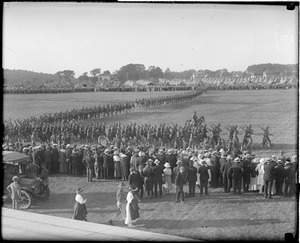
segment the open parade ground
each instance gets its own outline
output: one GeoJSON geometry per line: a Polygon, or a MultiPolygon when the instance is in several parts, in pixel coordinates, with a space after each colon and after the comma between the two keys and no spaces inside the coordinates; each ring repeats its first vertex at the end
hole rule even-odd
{"type": "MultiPolygon", "coordinates": [[[[139,204],[141,217],[136,228],[140,230],[180,236],[189,238],[207,240],[284,240],[285,233],[295,233],[297,218],[297,199],[289,197],[274,196],[272,200],[266,200],[263,195],[254,192],[237,195],[230,193],[224,193],[221,188],[209,188],[209,195],[200,197],[198,187],[194,198],[187,198],[184,204],[175,204],[175,190],[169,195],[158,198],[145,199],[139,204]]],[[[224,125],[248,125],[252,123],[254,148],[252,152],[257,157],[267,157],[274,154],[279,155],[280,150],[284,150],[287,156],[297,154],[298,140],[298,92],[295,88],[287,90],[258,90],[236,91],[210,91],[191,101],[147,109],[138,109],[133,112],[100,119],[99,122],[113,123],[162,124],[177,123],[181,125],[187,120],[191,119],[193,111],[197,111],[198,116],[204,116],[206,124],[216,124],[220,123],[223,130],[221,137],[227,140],[227,132],[224,125]],[[261,148],[263,132],[258,126],[264,127],[269,126],[273,145],[271,148],[261,148]]],[[[72,218],[75,190],[79,187],[84,189],[83,196],[87,199],[88,221],[107,225],[108,220],[112,219],[115,226],[126,227],[120,215],[116,217],[116,192],[119,181],[113,180],[96,180],[88,183],[85,177],[77,177],[62,175],[53,175],[49,177],[51,193],[49,200],[42,202],[37,202],[27,211],[66,218],[72,218]]],[[[88,93],[63,94],[55,95],[47,94],[25,95],[4,95],[4,119],[22,119],[47,113],[70,110],[75,108],[88,107],[101,104],[116,103],[127,101],[133,101],[137,98],[145,98],[178,94],[173,92],[167,92],[101,93],[88,93]]],[[[6,202],[3,207],[11,207],[6,202]]]]}

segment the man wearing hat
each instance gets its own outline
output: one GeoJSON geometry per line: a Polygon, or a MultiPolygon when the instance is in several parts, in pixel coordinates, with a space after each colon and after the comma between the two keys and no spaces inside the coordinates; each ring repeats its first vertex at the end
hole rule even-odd
{"type": "Polygon", "coordinates": [[[203,194],[203,187],[205,190],[205,195],[208,195],[208,185],[209,175],[208,171],[210,168],[206,163],[206,161],[204,160],[202,160],[200,165],[198,169],[199,178],[200,184],[200,196],[204,195],[203,194]]]}
{"type": "Polygon", "coordinates": [[[183,174],[185,169],[182,165],[179,169],[179,173],[176,175],[175,179],[176,195],[176,202],[179,202],[179,198],[181,197],[181,203],[184,203],[184,193],[183,189],[184,181],[184,176],[183,174]]]}
{"type": "Polygon", "coordinates": [[[162,196],[162,192],[163,176],[163,172],[164,168],[161,164],[161,161],[157,159],[154,162],[155,165],[153,169],[153,174],[154,172],[153,179],[154,192],[156,199],[157,197],[157,186],[159,190],[159,198],[163,197],[162,196]]]}
{"type": "Polygon", "coordinates": [[[148,159],[148,162],[147,160],[146,165],[143,170],[144,180],[145,187],[145,191],[147,191],[147,194],[148,198],[151,197],[153,197],[153,180],[154,174],[153,169],[151,165],[153,161],[151,160],[153,159],[148,159]]]}
{"type": "Polygon", "coordinates": [[[245,193],[249,192],[250,183],[251,171],[251,156],[248,152],[243,158],[241,163],[242,165],[243,172],[242,174],[243,188],[243,192],[245,193]]]}
{"type": "MultiPolygon", "coordinates": [[[[176,179],[176,177],[179,173],[180,172],[180,168],[182,165],[182,161],[180,160],[179,159],[176,163],[177,166],[173,168],[174,179],[175,177],[176,179]]],[[[175,179],[174,180],[175,182],[175,179]]]]}
{"type": "Polygon", "coordinates": [[[17,176],[13,176],[12,181],[13,181],[12,183],[8,185],[7,189],[9,192],[10,196],[12,200],[12,209],[17,210],[19,209],[19,202],[21,199],[21,188],[18,182],[19,181],[19,177],[17,176]]]}
{"type": "Polygon", "coordinates": [[[284,167],[283,162],[281,157],[280,156],[277,160],[277,162],[278,166],[275,169],[274,175],[275,177],[275,190],[277,195],[281,195],[283,194],[283,190],[284,174],[284,167]]]}
{"type": "Polygon", "coordinates": [[[293,165],[291,163],[291,159],[288,157],[286,160],[284,168],[284,185],[285,183],[284,192],[284,197],[291,196],[293,192],[293,186],[295,178],[295,171],[293,169],[293,165]]]}
{"type": "Polygon", "coordinates": [[[231,176],[233,183],[233,192],[235,195],[237,190],[238,190],[238,194],[242,194],[241,193],[242,180],[243,170],[241,162],[241,159],[238,157],[237,156],[234,160],[234,164],[231,167],[229,171],[229,173],[231,176]]]}
{"type": "Polygon", "coordinates": [[[189,187],[189,197],[193,197],[195,196],[195,192],[197,177],[197,168],[193,166],[194,162],[195,161],[191,160],[189,162],[189,166],[187,168],[187,179],[189,187]]]}
{"type": "Polygon", "coordinates": [[[272,197],[271,195],[273,182],[274,178],[275,167],[278,167],[273,163],[272,162],[271,158],[267,158],[266,162],[264,165],[264,178],[263,176],[265,188],[264,189],[264,194],[265,198],[267,198],[271,199],[272,197]]]}
{"type": "Polygon", "coordinates": [[[232,165],[233,165],[232,160],[233,159],[231,155],[228,155],[225,162],[220,169],[220,170],[223,175],[223,182],[224,192],[229,193],[232,186],[232,179],[230,173],[229,175],[229,171],[232,165]]]}

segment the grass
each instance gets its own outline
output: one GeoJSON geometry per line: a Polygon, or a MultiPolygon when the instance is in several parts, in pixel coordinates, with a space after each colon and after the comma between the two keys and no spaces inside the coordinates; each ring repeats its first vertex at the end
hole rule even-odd
{"type": "MultiPolygon", "coordinates": [[[[208,197],[200,198],[198,190],[195,198],[187,198],[185,204],[175,204],[175,194],[158,199],[143,200],[140,206],[141,219],[137,223],[142,226],[136,228],[140,230],[168,234],[197,239],[212,240],[284,240],[284,234],[290,232],[295,233],[296,229],[297,209],[297,202],[294,198],[275,197],[269,201],[260,194],[253,193],[243,194],[242,196],[223,193],[221,189],[214,189],[210,188],[208,197]]],[[[102,119],[101,122],[113,123],[117,122],[128,123],[135,122],[139,124],[149,123],[155,124],[175,122],[181,124],[190,119],[193,111],[197,111],[198,116],[203,115],[207,124],[216,124],[220,123],[223,130],[220,137],[227,138],[224,126],[228,124],[235,125],[247,125],[251,124],[255,133],[253,137],[255,147],[254,154],[264,157],[279,153],[282,149],[286,151],[286,156],[290,156],[297,152],[298,136],[298,110],[297,89],[290,90],[226,91],[211,91],[197,99],[187,102],[124,114],[116,117],[102,119]],[[258,126],[270,126],[271,137],[274,147],[261,149],[262,131],[258,126]]],[[[83,197],[87,198],[88,221],[107,224],[108,219],[113,219],[115,226],[126,227],[120,216],[116,217],[116,206],[115,197],[118,181],[101,181],[88,183],[85,178],[68,177],[60,175],[50,177],[51,198],[45,202],[37,202],[28,211],[68,218],[72,218],[72,213],[76,188],[80,186],[84,189],[83,197]]],[[[101,103],[115,103],[115,101],[133,100],[137,97],[149,97],[171,93],[163,92],[156,93],[150,92],[144,93],[88,93],[65,94],[57,96],[53,95],[9,96],[4,96],[4,117],[32,116],[47,112],[63,111],[75,107],[90,106],[101,103]]],[[[10,207],[6,203],[4,207],[10,207]]]]}
{"type": "MultiPolygon", "coordinates": [[[[287,198],[275,196],[270,200],[264,198],[262,194],[254,193],[249,193],[241,195],[235,195],[231,193],[225,193],[220,189],[215,189],[209,188],[209,196],[200,197],[198,188],[195,197],[186,199],[184,204],[175,203],[175,192],[161,198],[144,199],[139,205],[141,218],[137,223],[137,229],[151,232],[181,236],[182,237],[205,240],[284,240],[284,234],[288,232],[296,233],[296,200],[292,198],[287,198]]],[[[70,177],[59,175],[50,177],[51,196],[50,199],[44,202],[37,202],[27,211],[67,218],[72,217],[75,194],[75,190],[79,187],[84,188],[83,197],[87,199],[88,221],[102,224],[106,224],[109,219],[113,220],[115,226],[123,227],[127,227],[120,216],[116,216],[116,205],[115,196],[119,181],[106,181],[102,180],[88,183],[85,177],[70,177]]],[[[5,204],[4,207],[9,207],[9,204],[5,204]]]]}

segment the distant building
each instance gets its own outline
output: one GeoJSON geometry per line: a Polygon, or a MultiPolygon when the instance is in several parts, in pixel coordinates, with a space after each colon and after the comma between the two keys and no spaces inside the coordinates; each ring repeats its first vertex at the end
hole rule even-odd
{"type": "Polygon", "coordinates": [[[103,82],[107,82],[111,81],[112,78],[111,75],[99,75],[98,77],[98,81],[101,82],[102,81],[103,82]]]}
{"type": "Polygon", "coordinates": [[[95,85],[90,81],[85,80],[83,81],[78,82],[75,86],[75,88],[93,88],[95,85]]]}

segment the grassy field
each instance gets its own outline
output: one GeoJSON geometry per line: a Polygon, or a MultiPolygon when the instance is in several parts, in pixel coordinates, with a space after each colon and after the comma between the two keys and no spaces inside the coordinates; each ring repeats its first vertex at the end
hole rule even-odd
{"type": "MultiPolygon", "coordinates": [[[[214,189],[210,188],[208,197],[199,197],[199,189],[195,198],[187,198],[185,204],[175,204],[175,193],[160,199],[152,199],[144,200],[140,205],[141,218],[137,229],[153,232],[176,235],[190,238],[206,240],[284,240],[284,233],[296,232],[297,203],[294,198],[275,197],[271,200],[264,199],[262,195],[254,193],[243,194],[242,196],[223,193],[221,189],[214,189]]],[[[147,123],[155,124],[175,122],[181,124],[190,119],[194,110],[205,117],[207,123],[220,123],[223,130],[222,137],[227,138],[224,127],[225,124],[238,125],[252,125],[255,133],[253,137],[255,145],[254,153],[258,156],[268,156],[272,154],[278,154],[281,149],[286,151],[287,157],[297,152],[298,134],[298,109],[297,90],[287,90],[233,91],[211,91],[195,100],[174,105],[128,113],[116,117],[103,119],[102,122],[113,123],[117,122],[128,123],[135,122],[140,124],[147,123]],[[270,132],[274,135],[270,138],[274,144],[273,148],[261,149],[259,145],[262,139],[262,130],[257,126],[270,127],[270,132]]],[[[107,223],[108,219],[113,219],[115,226],[126,227],[120,216],[116,217],[115,195],[118,181],[103,181],[87,182],[85,178],[68,177],[57,175],[50,178],[51,198],[45,202],[37,202],[29,211],[62,217],[71,218],[76,188],[80,186],[84,189],[83,196],[87,198],[88,220],[97,223],[107,223]]],[[[128,93],[87,93],[67,94],[69,98],[62,95],[53,97],[44,95],[32,96],[15,96],[4,97],[4,117],[14,117],[24,114],[30,116],[42,113],[71,109],[77,105],[79,107],[97,104],[104,102],[108,103],[125,100],[135,100],[136,96],[128,93]]],[[[148,93],[134,93],[146,97],[165,94],[167,92],[159,93],[146,92],[148,93]]],[[[6,203],[4,207],[10,207],[6,203]]]]}

